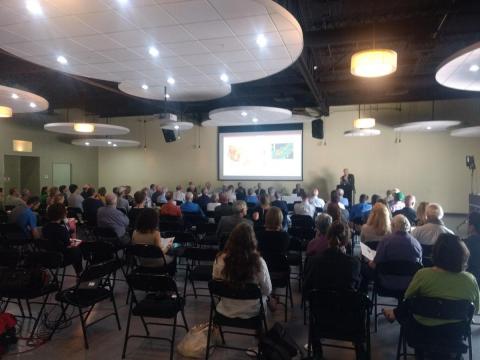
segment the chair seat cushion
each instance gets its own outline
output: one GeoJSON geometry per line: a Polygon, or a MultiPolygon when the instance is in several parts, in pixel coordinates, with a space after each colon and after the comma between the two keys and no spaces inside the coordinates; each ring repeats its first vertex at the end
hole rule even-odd
{"type": "Polygon", "coordinates": [[[178,312],[182,309],[183,305],[183,299],[167,297],[158,298],[149,296],[137,303],[133,309],[132,312],[133,315],[138,316],[160,318],[171,318],[175,317],[178,312]]]}
{"type": "Polygon", "coordinates": [[[259,315],[251,318],[246,319],[236,318],[230,318],[223,315],[217,312],[216,312],[213,319],[214,323],[223,326],[237,327],[239,328],[256,330],[262,328],[262,319],[259,315]]]}
{"type": "Polygon", "coordinates": [[[192,269],[189,275],[189,279],[195,281],[209,281],[212,279],[213,265],[198,265],[193,269],[192,269]]]}
{"type": "Polygon", "coordinates": [[[62,302],[75,306],[86,307],[91,306],[100,301],[110,298],[110,291],[102,287],[98,287],[93,289],[83,289],[81,288],[77,289],[71,288],[58,293],[56,296],[56,300],[62,302]]]}

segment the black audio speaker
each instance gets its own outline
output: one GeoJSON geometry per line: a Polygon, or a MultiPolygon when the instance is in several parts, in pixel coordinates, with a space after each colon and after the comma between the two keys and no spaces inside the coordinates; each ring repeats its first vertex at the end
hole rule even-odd
{"type": "Polygon", "coordinates": [[[323,139],[324,137],[323,120],[321,119],[317,119],[312,121],[312,137],[318,139],[323,139]]]}
{"type": "Polygon", "coordinates": [[[176,141],[177,139],[176,135],[174,130],[162,129],[162,130],[164,137],[166,143],[168,143],[176,141]]]}

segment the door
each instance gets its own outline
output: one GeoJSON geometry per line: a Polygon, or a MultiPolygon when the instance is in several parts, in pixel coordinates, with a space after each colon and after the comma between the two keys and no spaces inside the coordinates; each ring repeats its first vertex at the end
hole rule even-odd
{"type": "Polygon", "coordinates": [[[58,186],[56,187],[63,185],[69,186],[71,183],[71,164],[69,163],[53,163],[53,173],[52,180],[53,186],[58,186]]]}

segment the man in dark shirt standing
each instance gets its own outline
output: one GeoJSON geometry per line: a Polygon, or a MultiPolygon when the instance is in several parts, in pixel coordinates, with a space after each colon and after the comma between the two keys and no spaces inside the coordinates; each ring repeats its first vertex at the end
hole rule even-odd
{"type": "Polygon", "coordinates": [[[417,218],[415,208],[414,210],[416,200],[415,196],[411,195],[407,195],[405,198],[405,207],[402,209],[394,212],[392,215],[395,216],[400,214],[405,216],[409,221],[411,226],[415,226],[417,221],[417,218]]]}

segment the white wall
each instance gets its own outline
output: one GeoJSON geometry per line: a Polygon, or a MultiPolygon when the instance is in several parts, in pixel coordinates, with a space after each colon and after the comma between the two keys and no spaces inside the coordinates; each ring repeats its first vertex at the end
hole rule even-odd
{"type": "MultiPolygon", "coordinates": [[[[317,185],[325,198],[330,190],[334,188],[344,167],[348,167],[357,178],[357,193],[384,194],[386,189],[396,187],[407,193],[414,193],[419,201],[437,201],[444,205],[446,212],[466,212],[470,182],[469,173],[465,166],[465,155],[474,155],[480,162],[480,148],[478,139],[453,138],[446,133],[436,134],[402,134],[402,143],[395,143],[395,134],[391,125],[402,122],[431,119],[431,103],[380,105],[378,111],[374,105],[369,112],[376,117],[378,126],[383,131],[381,136],[369,138],[344,138],[343,132],[352,127],[353,120],[358,114],[358,108],[353,106],[332,108],[330,116],[325,119],[326,144],[311,137],[310,123],[304,124],[304,186],[309,189],[317,185]]],[[[210,181],[216,186],[221,184],[217,180],[217,129],[197,127],[182,135],[182,139],[174,143],[165,144],[157,121],[151,121],[146,124],[147,149],[100,149],[98,161],[99,184],[110,187],[127,183],[138,189],[151,183],[166,185],[171,188],[178,184],[186,184],[190,179],[198,185],[210,181]]],[[[474,100],[438,102],[435,106],[435,119],[457,119],[471,122],[476,120],[480,102],[474,100]]],[[[144,141],[143,118],[116,118],[111,122],[129,126],[133,132],[126,137],[144,141]]],[[[261,182],[266,187],[271,185],[291,190],[296,182],[261,182]]],[[[242,182],[252,187],[256,182],[242,182]]]]}

